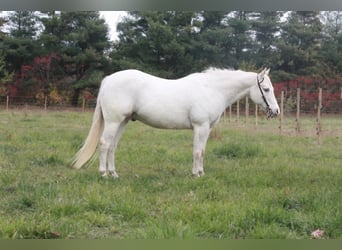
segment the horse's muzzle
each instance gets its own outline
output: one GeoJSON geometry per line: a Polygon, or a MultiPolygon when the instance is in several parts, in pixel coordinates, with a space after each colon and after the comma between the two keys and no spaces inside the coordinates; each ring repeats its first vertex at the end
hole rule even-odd
{"type": "Polygon", "coordinates": [[[276,117],[277,115],[278,117],[279,111],[280,110],[276,110],[276,112],[273,112],[271,108],[267,107],[266,110],[266,117],[267,119],[276,117]]]}

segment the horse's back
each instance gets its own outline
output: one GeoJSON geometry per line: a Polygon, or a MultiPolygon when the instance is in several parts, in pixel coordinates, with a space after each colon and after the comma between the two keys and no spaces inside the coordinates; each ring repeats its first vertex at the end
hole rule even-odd
{"type": "Polygon", "coordinates": [[[108,115],[106,116],[111,116],[118,112],[125,116],[134,115],[134,118],[154,127],[167,128],[190,128],[189,113],[190,100],[188,96],[190,92],[186,90],[186,86],[179,83],[175,80],[170,80],[159,78],[137,70],[125,70],[113,74],[104,78],[99,95],[103,108],[108,115]]]}

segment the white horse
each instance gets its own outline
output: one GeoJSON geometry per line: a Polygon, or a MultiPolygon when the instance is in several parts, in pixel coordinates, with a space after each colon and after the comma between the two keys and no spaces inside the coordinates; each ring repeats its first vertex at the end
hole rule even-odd
{"type": "Polygon", "coordinates": [[[259,74],[251,72],[238,71],[210,68],[204,72],[191,74],[183,78],[175,80],[169,80],[156,77],[137,70],[127,70],[118,72],[104,78],[101,84],[92,124],[86,140],[83,146],[76,155],[72,164],[74,168],[79,169],[91,158],[99,143],[100,153],[100,160],[99,171],[102,176],[107,176],[107,162],[108,164],[108,174],[114,178],[118,177],[115,168],[115,150],[126,125],[131,120],[138,120],[153,127],[169,129],[190,129],[194,130],[193,151],[193,163],[192,174],[196,176],[204,175],[203,164],[203,158],[208,137],[212,128],[219,120],[225,109],[242,97],[249,95],[254,102],[264,107],[268,118],[279,114],[279,108],[269,76],[269,69],[265,69],[259,74]]]}

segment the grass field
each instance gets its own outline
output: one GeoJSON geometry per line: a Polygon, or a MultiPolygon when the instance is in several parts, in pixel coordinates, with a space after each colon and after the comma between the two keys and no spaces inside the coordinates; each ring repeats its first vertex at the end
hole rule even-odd
{"type": "MultiPolygon", "coordinates": [[[[78,170],[68,168],[70,160],[85,138],[92,118],[92,113],[60,112],[10,112],[0,111],[0,238],[135,238],[175,238],[179,239],[214,238],[242,239],[269,238],[309,239],[315,229],[325,230],[323,238],[330,239],[342,238],[342,138],[335,135],[325,136],[323,145],[317,145],[315,136],[282,136],[264,131],[256,131],[220,124],[209,140],[205,160],[205,177],[197,178],[191,177],[192,159],[192,131],[155,130],[138,122],[129,123],[117,150],[117,169],[120,179],[101,178],[98,173],[97,161],[90,167],[78,170]]],[[[275,121],[270,121],[270,126],[277,126],[275,121]]],[[[329,123],[342,122],[339,118],[329,123]]]]}

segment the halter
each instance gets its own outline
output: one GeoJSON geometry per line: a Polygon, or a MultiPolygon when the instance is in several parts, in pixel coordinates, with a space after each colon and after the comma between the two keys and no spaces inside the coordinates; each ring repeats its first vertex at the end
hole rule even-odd
{"type": "Polygon", "coordinates": [[[270,108],[265,96],[263,90],[262,92],[261,84],[264,80],[264,78],[261,79],[263,80],[259,80],[259,78],[257,75],[257,84],[261,93],[262,97],[263,100],[266,106],[266,114],[267,118],[269,118],[273,116],[272,110],[270,108]]]}

